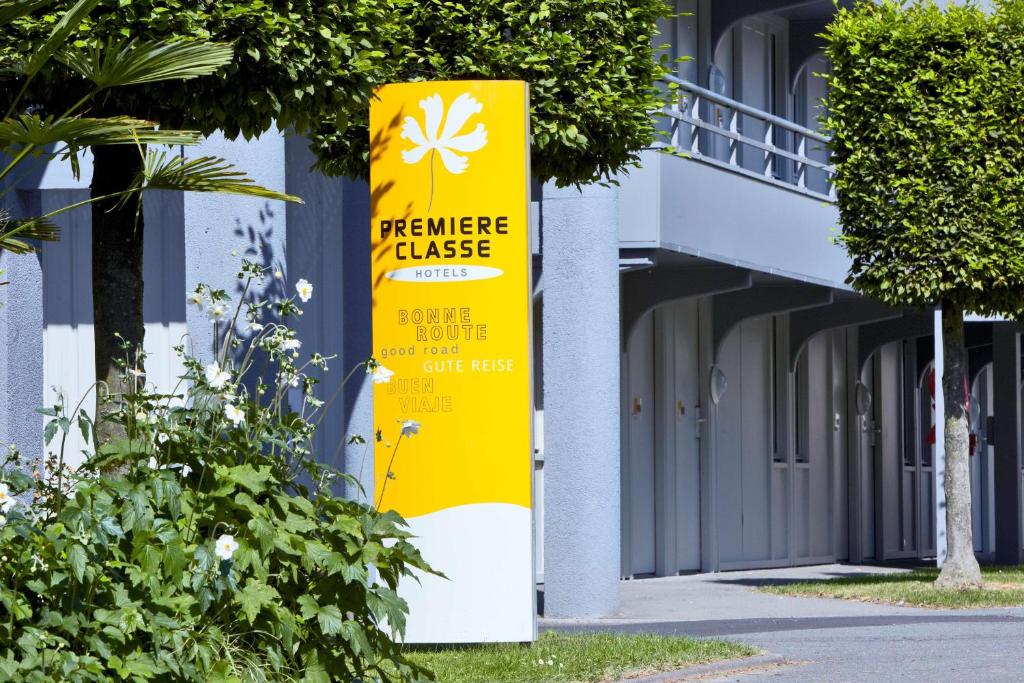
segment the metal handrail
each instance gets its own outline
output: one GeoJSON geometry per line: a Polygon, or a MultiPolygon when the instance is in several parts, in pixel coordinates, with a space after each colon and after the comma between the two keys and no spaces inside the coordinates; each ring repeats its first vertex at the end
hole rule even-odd
{"type": "Polygon", "coordinates": [[[676,105],[666,108],[665,113],[672,121],[672,133],[673,145],[687,151],[690,157],[707,163],[820,198],[834,200],[834,189],[830,181],[835,169],[832,165],[807,156],[807,142],[827,144],[830,139],[818,132],[783,118],[719,94],[677,76],[665,75],[664,81],[677,85],[682,96],[676,105]],[[724,138],[729,144],[727,161],[713,152],[709,155],[702,148],[701,138],[712,135],[724,138]],[[766,123],[763,138],[749,137],[742,132],[738,119],[742,115],[766,123]],[[764,166],[761,172],[747,168],[748,164],[740,163],[740,149],[757,151],[763,158],[764,166]],[[817,169],[825,174],[828,192],[820,192],[807,186],[807,169],[817,169]],[[716,106],[716,115],[721,118],[721,108],[729,112],[727,126],[720,121],[710,123],[701,112],[701,101],[716,106]],[[792,149],[776,144],[775,136],[778,131],[794,135],[792,149]],[[689,144],[681,144],[680,123],[691,127],[689,144]]]}
{"type": "Polygon", "coordinates": [[[691,92],[710,102],[718,104],[741,113],[764,121],[819,142],[825,143],[829,142],[829,138],[815,131],[783,118],[721,95],[686,80],[670,75],[664,75],[664,80],[681,86],[683,90],[691,92]]]}

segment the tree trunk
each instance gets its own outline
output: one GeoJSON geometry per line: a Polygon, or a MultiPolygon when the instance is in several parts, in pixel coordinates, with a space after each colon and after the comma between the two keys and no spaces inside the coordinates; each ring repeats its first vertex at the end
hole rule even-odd
{"type": "Polygon", "coordinates": [[[980,587],[982,583],[980,569],[974,554],[973,546],[969,446],[969,416],[967,407],[963,310],[962,306],[945,302],[942,307],[943,360],[944,364],[942,383],[944,400],[945,498],[947,556],[936,583],[938,587],[963,589],[980,587]]]}
{"type": "MultiPolygon", "coordinates": [[[[97,388],[96,422],[98,443],[102,444],[127,436],[123,426],[104,419],[120,408],[122,396],[133,387],[126,381],[119,361],[127,361],[130,366],[143,371],[141,356],[136,359],[136,349],[141,353],[144,337],[143,304],[143,247],[144,227],[142,213],[138,210],[141,196],[135,194],[121,204],[121,197],[92,203],[92,284],[94,323],[96,379],[102,383],[97,388]]],[[[95,198],[126,190],[142,168],[143,160],[136,145],[94,146],[93,177],[90,194],[95,198]]]]}

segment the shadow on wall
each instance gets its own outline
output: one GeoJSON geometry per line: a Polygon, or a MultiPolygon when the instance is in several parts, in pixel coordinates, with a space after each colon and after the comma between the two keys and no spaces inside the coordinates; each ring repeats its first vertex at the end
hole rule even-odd
{"type": "Polygon", "coordinates": [[[311,371],[311,375],[321,382],[315,389],[316,396],[326,403],[325,415],[314,440],[314,457],[321,462],[357,475],[362,466],[365,486],[370,489],[372,478],[372,397],[365,373],[357,370],[343,388],[344,377],[372,354],[370,214],[370,190],[365,182],[326,177],[312,169],[315,159],[303,137],[287,136],[286,142],[287,192],[303,197],[305,204],[287,204],[288,241],[286,258],[290,289],[299,278],[305,278],[315,286],[312,299],[301,306],[305,311],[295,326],[305,351],[337,356],[328,363],[329,372],[311,371]],[[367,439],[367,446],[346,443],[354,433],[367,439]]]}

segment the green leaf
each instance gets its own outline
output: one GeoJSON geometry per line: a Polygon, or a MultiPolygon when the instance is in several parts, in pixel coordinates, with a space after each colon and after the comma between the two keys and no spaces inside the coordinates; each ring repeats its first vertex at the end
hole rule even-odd
{"type": "Polygon", "coordinates": [[[224,159],[213,157],[202,157],[191,159],[149,150],[143,174],[133,183],[133,188],[224,193],[301,203],[300,197],[274,191],[258,185],[242,171],[238,170],[224,159]]]}
{"type": "Polygon", "coordinates": [[[312,596],[306,595],[301,595],[297,601],[299,604],[302,618],[308,621],[318,614],[320,607],[316,600],[312,596]]]}
{"type": "Polygon", "coordinates": [[[81,583],[84,577],[87,556],[85,548],[81,545],[76,543],[72,545],[68,553],[68,559],[75,577],[77,581],[81,583]]]}
{"type": "Polygon", "coordinates": [[[7,24],[20,17],[31,13],[36,10],[51,4],[52,0],[9,0],[0,3],[0,25],[7,24]]]}
{"type": "Polygon", "coordinates": [[[56,434],[58,427],[58,420],[54,419],[47,423],[44,428],[44,442],[47,446],[51,442],[56,434]]]}
{"type": "Polygon", "coordinates": [[[325,635],[333,635],[341,632],[345,620],[339,608],[334,605],[321,606],[317,614],[317,619],[321,629],[325,635]]]}
{"type": "Polygon", "coordinates": [[[201,137],[195,131],[157,130],[155,122],[123,116],[104,118],[72,117],[65,118],[43,117],[33,114],[24,114],[19,116],[0,120],[0,148],[8,149],[23,146],[42,147],[57,143],[64,143],[71,148],[79,148],[97,145],[124,144],[140,144],[189,145],[196,144],[201,137]]]}
{"type": "Polygon", "coordinates": [[[91,422],[88,416],[84,411],[80,411],[77,420],[80,432],[84,443],[88,444],[90,440],[91,426],[91,422]]]}
{"type": "Polygon", "coordinates": [[[55,52],[66,43],[68,37],[98,4],[101,0],[78,0],[62,17],[54,27],[51,33],[42,46],[38,47],[24,68],[24,72],[29,76],[37,74],[55,52]]]}
{"type": "Polygon", "coordinates": [[[249,578],[244,588],[235,594],[235,600],[241,607],[250,625],[254,622],[261,609],[271,604],[280,597],[276,589],[264,583],[253,578],[249,578]]]}
{"type": "Polygon", "coordinates": [[[246,464],[230,467],[222,465],[214,466],[217,476],[257,494],[264,491],[266,482],[271,478],[270,469],[267,465],[257,469],[247,463],[246,464]]]}
{"type": "Polygon", "coordinates": [[[120,538],[124,536],[124,531],[115,519],[111,517],[105,517],[100,520],[100,527],[109,535],[120,538]]]}
{"type": "Polygon", "coordinates": [[[55,241],[59,240],[60,234],[60,228],[45,218],[31,218],[29,219],[16,219],[0,220],[0,251],[7,251],[17,254],[33,253],[38,250],[35,246],[22,240],[55,241]]]}
{"type": "Polygon", "coordinates": [[[264,554],[268,553],[274,544],[276,533],[274,526],[268,521],[261,517],[255,517],[247,523],[248,529],[253,532],[260,547],[260,551],[264,554]]]}
{"type": "Polygon", "coordinates": [[[169,80],[184,80],[209,75],[232,62],[234,55],[233,45],[225,43],[171,41],[133,41],[124,43],[113,42],[103,46],[97,45],[89,49],[69,49],[59,55],[58,59],[101,89],[144,84],[169,80]]]}

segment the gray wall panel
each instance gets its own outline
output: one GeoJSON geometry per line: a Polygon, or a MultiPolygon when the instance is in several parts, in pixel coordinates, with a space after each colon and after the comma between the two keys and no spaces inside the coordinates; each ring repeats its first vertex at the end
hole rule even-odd
{"type": "Polygon", "coordinates": [[[654,314],[647,314],[640,322],[631,336],[627,357],[627,403],[622,407],[628,416],[628,428],[626,460],[628,464],[629,533],[628,575],[655,573],[655,565],[654,413],[655,409],[653,378],[654,358],[654,314]]]}
{"type": "Polygon", "coordinates": [[[769,480],[771,464],[770,439],[770,386],[769,379],[770,357],[769,333],[771,322],[770,316],[746,321],[741,325],[741,354],[742,374],[738,387],[742,404],[742,474],[743,554],[745,560],[770,559],[770,529],[769,480]]]}
{"type": "Polygon", "coordinates": [[[619,237],[624,245],[651,245],[656,235],[664,248],[714,260],[846,289],[844,281],[850,263],[841,248],[831,241],[838,223],[838,213],[834,205],[776,186],[691,160],[676,158],[652,151],[642,154],[643,169],[621,179],[619,215],[632,217],[620,225],[619,237]],[[657,181],[660,185],[657,191],[643,184],[657,181]],[[660,207],[656,214],[650,210],[653,205],[660,207]]]}
{"type": "Polygon", "coordinates": [[[699,443],[696,437],[698,427],[696,406],[700,398],[697,301],[693,299],[673,305],[675,317],[674,333],[675,363],[674,371],[675,403],[672,407],[675,437],[676,475],[676,549],[678,570],[694,570],[700,568],[700,476],[699,443]],[[681,403],[682,414],[678,411],[681,403]]]}
{"type": "Polygon", "coordinates": [[[742,465],[743,443],[741,427],[743,420],[742,402],[743,386],[740,379],[743,368],[741,358],[741,331],[737,327],[724,341],[719,351],[719,364],[729,379],[730,387],[717,407],[711,409],[718,411],[715,422],[716,432],[716,450],[713,457],[716,469],[716,534],[718,538],[720,563],[743,561],[742,491],[743,487],[743,469],[742,465]]]}

